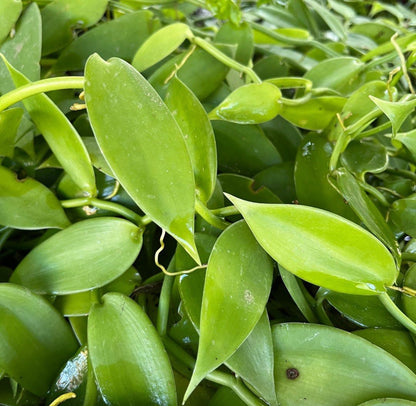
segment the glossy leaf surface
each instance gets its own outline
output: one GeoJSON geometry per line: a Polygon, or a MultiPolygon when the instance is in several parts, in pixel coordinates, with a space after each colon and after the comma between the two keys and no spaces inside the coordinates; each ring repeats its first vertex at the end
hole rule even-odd
{"type": "MultiPolygon", "coordinates": [[[[96,192],[95,181],[93,170],[88,153],[78,133],[66,117],[52,101],[44,94],[38,94],[23,101],[25,107],[34,122],[40,131],[58,160],[73,180],[87,195],[94,196],[96,192]]],[[[29,80],[6,61],[4,61],[16,86],[17,87],[29,84],[29,80]]]]}
{"type": "Polygon", "coordinates": [[[393,223],[407,234],[413,237],[416,236],[416,199],[412,196],[404,199],[398,199],[392,204],[389,212],[390,216],[390,219],[393,223]]]}
{"type": "Polygon", "coordinates": [[[3,0],[0,6],[0,43],[8,36],[11,30],[18,18],[22,10],[22,4],[21,0],[3,0]]]}
{"type": "Polygon", "coordinates": [[[203,107],[195,95],[176,77],[169,82],[168,90],[166,95],[165,102],[182,131],[191,160],[194,172],[196,186],[203,202],[207,202],[213,193],[215,186],[217,170],[217,154],[214,133],[211,124],[203,107]]]}
{"type": "Polygon", "coordinates": [[[366,329],[354,331],[353,333],[369,341],[390,353],[414,372],[416,371],[416,350],[414,342],[411,335],[407,331],[388,329],[380,329],[375,328],[371,329],[366,329]]]}
{"type": "Polygon", "coordinates": [[[299,205],[277,205],[254,203],[249,202],[227,195],[227,196],[242,214],[260,245],[280,264],[290,272],[309,282],[340,292],[353,294],[374,295],[385,291],[385,286],[389,286],[396,280],[396,267],[393,258],[381,242],[368,232],[355,224],[341,217],[327,211],[299,205]],[[343,236],[341,241],[338,236],[343,236]]]}
{"type": "Polygon", "coordinates": [[[75,338],[66,322],[52,306],[49,302],[20,286],[2,283],[0,287],[0,312],[2,322],[0,328],[0,367],[4,369],[10,377],[14,379],[25,388],[39,396],[44,396],[63,363],[76,351],[77,346],[75,338]]]}
{"type": "Polygon", "coordinates": [[[295,106],[284,104],[280,113],[283,118],[295,125],[301,128],[314,131],[323,130],[327,128],[338,112],[340,113],[346,101],[345,98],[337,96],[322,96],[320,97],[313,98],[300,105],[295,105],[295,106]]]}
{"type": "Polygon", "coordinates": [[[149,37],[141,46],[134,56],[132,64],[138,71],[144,71],[170,54],[181,45],[184,40],[193,36],[193,35],[188,25],[181,23],[176,23],[169,25],[162,28],[149,37]]]}
{"type": "Polygon", "coordinates": [[[82,0],[53,0],[42,9],[42,53],[46,55],[61,49],[66,45],[70,43],[73,38],[73,29],[78,28],[86,28],[93,25],[98,22],[103,15],[107,6],[108,0],[90,0],[86,2],[82,0]]]}
{"type": "MultiPolygon", "coordinates": [[[[41,54],[41,18],[39,9],[36,3],[32,3],[24,11],[18,21],[15,28],[16,32],[13,38],[6,39],[0,47],[0,51],[14,67],[25,75],[30,81],[38,80],[40,75],[40,70],[39,61],[41,54]],[[20,53],[15,51],[20,49],[20,53]]],[[[4,94],[14,88],[13,82],[9,74],[7,67],[0,63],[0,93],[4,94]]]]}
{"type": "Polygon", "coordinates": [[[381,399],[376,399],[362,403],[357,406],[415,406],[416,402],[411,401],[409,400],[393,398],[383,398],[381,399]]]}
{"type": "Polygon", "coordinates": [[[10,227],[20,229],[64,228],[68,226],[70,223],[60,203],[54,194],[44,185],[32,178],[18,179],[17,174],[0,165],[0,224],[10,227]]]}
{"type": "Polygon", "coordinates": [[[275,376],[278,400],[282,406],[290,406],[301,403],[313,405],[320,404],[339,406],[358,404],[368,400],[384,397],[395,397],[416,400],[416,375],[398,360],[383,350],[361,338],[332,327],[311,324],[289,323],[274,326],[272,331],[275,348],[275,376]]]}
{"type": "Polygon", "coordinates": [[[162,343],[154,327],[141,307],[131,299],[119,293],[109,293],[103,296],[101,304],[96,304],[90,313],[88,327],[88,336],[89,350],[92,364],[103,398],[112,405],[131,406],[140,404],[165,406],[173,406],[177,404],[174,378],[170,363],[162,343]]]}
{"type": "Polygon", "coordinates": [[[158,21],[153,19],[153,14],[147,10],[141,10],[107,22],[89,30],[84,34],[73,41],[68,47],[63,50],[52,69],[56,72],[65,71],[74,71],[83,70],[85,63],[90,55],[96,52],[103,58],[118,57],[126,60],[131,61],[137,49],[154,30],[158,25],[158,21]]]}
{"type": "Polygon", "coordinates": [[[81,292],[102,286],[112,281],[122,274],[130,267],[140,251],[142,243],[142,232],[138,227],[126,220],[109,217],[81,221],[54,235],[36,247],[20,262],[13,275],[11,281],[21,284],[36,292],[44,294],[67,294],[81,292]],[[114,255],[115,251],[119,255],[114,255]]]}
{"type": "Polygon", "coordinates": [[[280,89],[268,82],[264,82],[260,84],[250,84],[242,86],[233,91],[222,103],[209,113],[209,119],[219,119],[241,124],[256,124],[265,122],[274,118],[280,111],[282,107],[280,103],[281,94],[280,89]]]}
{"type": "Polygon", "coordinates": [[[23,113],[23,109],[19,108],[11,108],[4,111],[0,112],[0,156],[5,156],[12,157],[15,144],[15,140],[19,125],[21,124],[23,113]]]}
{"type": "MultiPolygon", "coordinates": [[[[407,316],[414,321],[416,320],[416,297],[408,295],[402,295],[402,301],[403,309],[407,316]]],[[[407,271],[404,278],[403,285],[412,289],[416,289],[416,266],[414,263],[407,271]]]]}
{"type": "Polygon", "coordinates": [[[380,239],[396,256],[400,256],[396,240],[392,230],[376,206],[363,190],[353,176],[344,168],[339,168],[337,171],[338,186],[344,198],[357,215],[368,229],[380,239]]]}
{"type": "Polygon", "coordinates": [[[200,327],[200,339],[196,364],[185,398],[186,398],[205,376],[229,358],[245,340],[259,320],[264,311],[267,300],[271,287],[273,268],[272,263],[267,255],[256,242],[245,222],[240,221],[227,228],[218,239],[210,256],[206,273],[201,312],[200,327]]]}
{"type": "Polygon", "coordinates": [[[88,59],[86,70],[86,101],[92,127],[98,143],[110,167],[123,187],[133,199],[155,222],[178,240],[198,262],[198,256],[194,242],[195,184],[190,157],[181,131],[169,110],[149,84],[132,66],[117,58],[112,59],[108,62],[103,61],[97,54],[88,59]]]}

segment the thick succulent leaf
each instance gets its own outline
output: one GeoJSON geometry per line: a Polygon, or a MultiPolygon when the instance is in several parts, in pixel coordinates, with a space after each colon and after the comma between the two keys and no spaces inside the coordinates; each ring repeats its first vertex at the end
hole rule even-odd
{"type": "Polygon", "coordinates": [[[138,71],[143,71],[160,61],[177,49],[186,39],[193,36],[192,32],[187,24],[181,23],[175,23],[166,26],[160,29],[152,35],[143,43],[134,56],[132,64],[138,71]]]}
{"type": "Polygon", "coordinates": [[[87,28],[98,22],[103,15],[107,6],[108,0],[90,0],[87,2],[83,0],[54,0],[41,9],[42,17],[42,53],[46,55],[61,49],[73,40],[73,29],[78,28],[87,28]]]}
{"type": "Polygon", "coordinates": [[[282,107],[280,103],[281,95],[279,88],[268,82],[263,82],[260,84],[250,84],[242,86],[233,91],[222,103],[209,113],[209,118],[213,120],[219,119],[241,124],[256,124],[265,122],[271,120],[281,111],[282,107]]]}
{"type": "MultiPolygon", "coordinates": [[[[79,135],[71,123],[56,105],[44,94],[40,94],[24,99],[23,103],[31,118],[44,137],[54,154],[66,172],[70,175],[73,180],[87,195],[94,196],[96,193],[95,181],[93,169],[87,150],[83,144],[79,135]]],[[[4,60],[4,61],[16,87],[18,87],[32,83],[24,75],[4,60]]]]}
{"type": "Polygon", "coordinates": [[[217,154],[214,133],[206,112],[194,93],[176,77],[170,81],[167,93],[165,98],[165,102],[182,131],[188,150],[191,160],[194,172],[196,185],[201,200],[205,203],[209,200],[215,188],[217,169],[217,154]]]}
{"type": "Polygon", "coordinates": [[[357,330],[352,333],[366,339],[394,356],[414,372],[416,372],[416,351],[415,344],[409,332],[402,330],[373,328],[371,329],[367,329],[357,330]]]}
{"type": "Polygon", "coordinates": [[[78,71],[83,70],[88,57],[95,52],[105,59],[112,57],[118,57],[128,61],[131,61],[137,49],[152,32],[159,26],[159,21],[153,18],[153,14],[148,10],[141,10],[136,12],[127,14],[99,25],[89,30],[81,36],[76,39],[66,48],[62,51],[52,69],[54,72],[67,71],[78,71]]]}
{"type": "Polygon", "coordinates": [[[0,332],[0,368],[5,370],[8,375],[19,383],[24,388],[39,396],[45,395],[62,365],[77,350],[77,343],[68,325],[63,318],[52,306],[48,301],[32,293],[25,288],[11,284],[3,283],[0,286],[0,313],[1,317],[0,332]]]}
{"type": "Polygon", "coordinates": [[[22,0],[3,0],[0,6],[0,45],[7,36],[8,36],[11,30],[18,18],[22,10],[22,0]]]}
{"type": "Polygon", "coordinates": [[[140,251],[142,243],[142,230],[129,221],[120,218],[104,217],[81,221],[54,235],[34,248],[19,264],[12,276],[11,281],[25,286],[38,293],[47,294],[67,294],[85,291],[102,286],[114,280],[126,271],[133,263],[140,251]]]}
{"type": "Polygon", "coordinates": [[[131,299],[119,293],[108,293],[102,297],[102,303],[94,305],[89,316],[88,327],[88,339],[90,358],[99,387],[105,401],[114,406],[156,405],[161,406],[176,406],[176,398],[175,381],[168,357],[156,330],[147,316],[140,306],[131,299]]]}
{"type": "Polygon", "coordinates": [[[240,221],[227,228],[216,241],[209,259],[205,279],[200,321],[200,338],[197,358],[195,368],[185,396],[185,400],[204,377],[228,359],[244,341],[256,325],[264,311],[271,288],[273,269],[271,260],[258,244],[244,221],[240,221]]]}
{"type": "Polygon", "coordinates": [[[389,213],[390,219],[395,226],[402,232],[404,232],[412,237],[416,237],[416,200],[412,194],[409,198],[399,199],[395,200],[391,206],[389,213]]]}
{"type": "Polygon", "coordinates": [[[272,204],[263,204],[249,202],[227,195],[228,199],[233,203],[242,214],[260,245],[280,264],[290,272],[307,281],[323,287],[344,293],[368,295],[376,295],[385,291],[385,287],[392,285],[395,281],[397,271],[393,257],[380,241],[367,231],[353,223],[330,212],[302,205],[272,204]]]}
{"type": "Polygon", "coordinates": [[[52,191],[42,184],[34,179],[28,177],[24,179],[18,179],[17,174],[0,165],[0,225],[21,229],[63,228],[68,226],[70,223],[60,203],[52,191]]]}
{"type": "MultiPolygon", "coordinates": [[[[407,316],[416,322],[416,297],[408,295],[402,295],[402,301],[403,309],[407,316]]],[[[403,285],[412,289],[416,289],[416,264],[414,264],[406,271],[404,282],[403,280],[403,285]]]]}
{"type": "Polygon", "coordinates": [[[383,398],[379,399],[373,399],[373,400],[362,403],[357,406],[416,406],[416,402],[414,402],[409,400],[393,398],[383,398]]]}
{"type": "Polygon", "coordinates": [[[391,251],[395,255],[396,259],[399,258],[400,254],[397,241],[392,230],[378,209],[372,201],[362,189],[354,177],[344,168],[340,168],[336,170],[338,185],[343,196],[346,201],[368,229],[378,237],[391,251]]]}
{"type": "Polygon", "coordinates": [[[23,116],[23,109],[19,108],[10,108],[10,109],[0,112],[0,156],[12,157],[14,149],[16,135],[23,116]]]}
{"type": "Polygon", "coordinates": [[[361,338],[333,327],[311,324],[289,323],[274,326],[272,331],[275,348],[275,377],[278,399],[281,406],[291,406],[296,404],[338,406],[348,406],[361,403],[375,398],[394,397],[416,400],[416,375],[403,364],[391,355],[378,347],[361,338]]]}
{"type": "Polygon", "coordinates": [[[86,76],[85,96],[91,124],[99,146],[112,171],[129,195],[152,220],[178,240],[199,263],[194,241],[195,183],[191,162],[183,135],[175,120],[169,110],[149,83],[130,65],[120,59],[114,58],[106,62],[97,55],[92,55],[86,64],[86,76]]]}
{"type": "MultiPolygon", "coordinates": [[[[22,14],[16,25],[16,32],[13,38],[8,38],[0,47],[0,53],[4,55],[12,65],[32,81],[40,79],[40,69],[39,62],[41,55],[41,18],[39,9],[36,3],[31,3],[22,14]]],[[[14,88],[13,82],[9,74],[7,67],[0,63],[0,94],[4,94],[14,88]]]]}

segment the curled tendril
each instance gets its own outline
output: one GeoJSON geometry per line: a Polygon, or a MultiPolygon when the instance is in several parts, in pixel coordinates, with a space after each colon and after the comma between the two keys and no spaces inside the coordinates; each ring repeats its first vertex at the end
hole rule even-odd
{"type": "Polygon", "coordinates": [[[169,272],[163,265],[159,263],[159,256],[160,254],[163,250],[165,246],[164,242],[164,238],[166,234],[166,231],[162,229],[162,231],[160,239],[160,245],[159,249],[155,252],[154,259],[155,264],[163,271],[163,273],[169,276],[174,276],[184,274],[188,274],[194,272],[195,270],[202,269],[207,267],[207,265],[202,265],[196,266],[188,270],[183,270],[175,272],[169,272]]]}

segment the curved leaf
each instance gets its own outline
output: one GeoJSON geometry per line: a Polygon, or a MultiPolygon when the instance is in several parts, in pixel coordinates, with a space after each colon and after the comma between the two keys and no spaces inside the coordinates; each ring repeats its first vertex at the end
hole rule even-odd
{"type": "Polygon", "coordinates": [[[52,306],[49,302],[26,289],[12,284],[2,283],[0,287],[0,368],[4,368],[7,374],[26,389],[39,396],[45,395],[62,365],[77,349],[76,341],[68,325],[62,317],[52,306]]]}
{"type": "MultiPolygon", "coordinates": [[[[24,99],[23,103],[31,118],[38,128],[56,157],[64,169],[77,185],[88,195],[92,196],[96,195],[95,179],[92,165],[86,149],[82,142],[78,133],[66,117],[56,105],[44,94],[39,94],[28,98],[24,99]]],[[[26,77],[12,66],[4,58],[4,61],[17,88],[18,87],[31,83],[26,77]]]]}
{"type": "Polygon", "coordinates": [[[248,84],[240,87],[233,91],[222,103],[209,113],[209,118],[214,120],[219,119],[241,124],[256,124],[265,122],[274,118],[282,109],[280,102],[282,96],[279,88],[272,84],[267,82],[263,82],[260,84],[248,84]]]}
{"type": "Polygon", "coordinates": [[[169,110],[149,83],[130,65],[120,59],[115,58],[106,63],[97,55],[93,55],[87,62],[85,75],[86,79],[85,96],[91,124],[98,143],[112,171],[129,195],[152,220],[177,239],[194,258],[199,262],[198,254],[194,242],[195,184],[190,157],[181,131],[169,110]]]}
{"type": "Polygon", "coordinates": [[[403,399],[391,398],[383,398],[381,399],[376,399],[362,403],[357,406],[416,406],[416,402],[411,401],[403,399]]]}
{"type": "Polygon", "coordinates": [[[383,350],[363,339],[354,335],[332,327],[311,324],[289,323],[274,326],[272,331],[275,348],[275,377],[278,400],[282,406],[290,406],[300,404],[309,405],[348,406],[376,398],[393,397],[416,400],[416,375],[398,360],[383,350]]]}
{"type": "Polygon", "coordinates": [[[17,174],[0,165],[0,225],[21,229],[63,228],[71,225],[60,203],[54,194],[44,185],[32,178],[18,179],[17,174]]]}
{"type": "Polygon", "coordinates": [[[389,286],[394,283],[397,273],[395,263],[393,258],[383,244],[367,231],[353,223],[330,212],[301,205],[273,204],[264,204],[248,202],[227,194],[228,199],[233,203],[242,214],[260,245],[280,264],[290,272],[307,281],[332,290],[344,293],[368,295],[376,295],[385,291],[385,286],[389,286]]]}
{"type": "Polygon", "coordinates": [[[176,406],[176,395],[174,378],[168,357],[156,330],[141,307],[131,299],[119,293],[109,293],[103,296],[101,304],[94,305],[89,316],[88,329],[88,338],[90,357],[96,378],[101,392],[105,401],[115,406],[142,405],[176,406]]]}
{"type": "Polygon", "coordinates": [[[17,132],[22,120],[23,113],[23,109],[19,108],[11,108],[4,111],[0,112],[0,156],[12,157],[15,145],[15,141],[17,132]]]}
{"type": "Polygon", "coordinates": [[[18,18],[22,10],[22,0],[3,0],[0,6],[0,44],[8,36],[11,30],[18,18]]]}
{"type": "Polygon", "coordinates": [[[136,226],[127,220],[109,217],[102,217],[81,221],[54,235],[33,249],[20,263],[11,277],[11,281],[25,286],[38,293],[60,295],[81,292],[102,286],[112,281],[125,272],[132,264],[140,251],[142,243],[142,231],[136,226]]]}
{"type": "Polygon", "coordinates": [[[201,312],[200,325],[200,338],[196,363],[194,371],[184,399],[185,400],[204,377],[228,359],[244,341],[256,325],[264,311],[271,288],[273,269],[272,261],[257,243],[244,221],[240,221],[227,228],[216,241],[209,259],[206,273],[201,312]]]}
{"type": "Polygon", "coordinates": [[[182,131],[188,150],[191,160],[194,172],[196,186],[203,202],[207,202],[211,196],[215,188],[217,169],[217,154],[214,133],[211,124],[203,107],[197,98],[188,87],[176,77],[170,81],[166,95],[165,102],[182,131]]]}
{"type": "Polygon", "coordinates": [[[138,71],[143,71],[160,61],[177,49],[182,43],[186,39],[193,36],[192,32],[186,23],[175,23],[166,26],[160,29],[152,35],[143,43],[134,56],[132,64],[138,71]]]}

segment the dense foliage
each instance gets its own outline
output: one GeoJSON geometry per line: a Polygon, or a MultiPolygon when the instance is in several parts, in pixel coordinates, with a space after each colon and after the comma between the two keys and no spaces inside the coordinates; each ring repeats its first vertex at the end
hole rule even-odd
{"type": "Polygon", "coordinates": [[[416,16],[414,2],[315,0],[233,1],[73,0],[0,0],[0,405],[7,405],[177,405],[335,405],[416,405],[416,152],[415,107],[416,16]]]}

